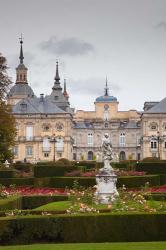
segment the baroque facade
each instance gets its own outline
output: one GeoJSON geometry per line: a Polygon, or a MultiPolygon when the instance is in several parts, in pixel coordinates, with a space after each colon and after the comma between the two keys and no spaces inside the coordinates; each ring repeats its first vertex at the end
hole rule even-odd
{"type": "Polygon", "coordinates": [[[145,102],[143,113],[135,110],[123,111],[119,111],[118,106],[119,103],[116,97],[109,95],[109,90],[106,82],[103,96],[97,97],[94,103],[94,111],[77,110],[76,112],[70,107],[69,96],[66,90],[66,82],[64,79],[64,87],[62,90],[59,74],[58,61],[56,64],[56,73],[51,93],[47,97],[42,94],[37,98],[28,83],[27,68],[24,64],[23,48],[22,46],[23,42],[21,39],[20,46],[19,66],[16,69],[16,81],[14,85],[10,90],[7,97],[8,103],[12,105],[13,113],[16,119],[17,125],[17,134],[15,146],[13,149],[15,161],[27,161],[31,162],[42,161],[49,161],[56,160],[63,157],[72,160],[94,160],[102,161],[101,147],[103,135],[107,132],[111,138],[114,155],[114,161],[129,159],[139,160],[146,157],[158,157],[166,159],[166,144],[164,130],[166,133],[166,99],[160,102],[145,102]]]}

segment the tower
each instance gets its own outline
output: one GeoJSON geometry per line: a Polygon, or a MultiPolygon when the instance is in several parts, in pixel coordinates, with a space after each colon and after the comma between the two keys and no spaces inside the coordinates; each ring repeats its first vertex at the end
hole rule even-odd
{"type": "Polygon", "coordinates": [[[7,99],[9,104],[14,105],[21,100],[25,98],[30,98],[34,97],[34,93],[32,89],[28,84],[27,75],[28,68],[24,65],[23,45],[23,40],[22,35],[21,33],[20,44],[20,49],[19,60],[19,64],[16,69],[16,80],[15,84],[10,90],[8,94],[7,99]]]}

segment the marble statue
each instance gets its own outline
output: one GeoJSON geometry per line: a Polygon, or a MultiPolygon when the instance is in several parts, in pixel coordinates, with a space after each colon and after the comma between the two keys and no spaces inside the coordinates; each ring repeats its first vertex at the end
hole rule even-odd
{"type": "Polygon", "coordinates": [[[96,176],[96,180],[97,186],[95,195],[96,201],[96,203],[107,204],[108,204],[114,201],[118,195],[119,195],[116,187],[117,177],[113,169],[110,164],[113,159],[113,155],[112,144],[109,135],[106,133],[105,132],[102,142],[102,149],[103,157],[104,167],[99,170],[99,174],[97,175],[96,176]]]}

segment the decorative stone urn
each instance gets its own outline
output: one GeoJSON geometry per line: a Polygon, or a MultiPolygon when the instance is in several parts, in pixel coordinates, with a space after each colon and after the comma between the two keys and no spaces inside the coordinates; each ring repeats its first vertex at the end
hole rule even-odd
{"type": "Polygon", "coordinates": [[[117,177],[117,176],[114,171],[110,164],[111,160],[113,159],[112,155],[112,145],[108,134],[106,133],[105,132],[103,139],[102,145],[103,159],[104,163],[104,167],[99,170],[99,173],[96,177],[97,188],[95,194],[96,203],[107,204],[109,204],[113,202],[119,195],[116,187],[117,177]]]}

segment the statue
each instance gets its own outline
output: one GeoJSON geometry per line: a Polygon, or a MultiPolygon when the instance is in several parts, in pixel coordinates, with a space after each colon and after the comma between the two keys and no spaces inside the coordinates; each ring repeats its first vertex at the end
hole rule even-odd
{"type": "Polygon", "coordinates": [[[111,160],[113,159],[112,144],[109,136],[108,133],[105,133],[103,138],[102,145],[102,151],[103,155],[104,167],[99,170],[99,174],[97,175],[96,176],[96,183],[97,183],[95,195],[96,201],[96,203],[107,204],[114,201],[118,195],[119,195],[116,187],[117,177],[113,169],[110,164],[111,160]]]}
{"type": "Polygon", "coordinates": [[[6,168],[9,168],[10,164],[7,159],[6,161],[5,159],[5,163],[4,164],[6,168]]]}
{"type": "Polygon", "coordinates": [[[101,170],[100,168],[100,173],[109,173],[113,172],[113,168],[111,167],[110,163],[113,158],[112,147],[111,141],[109,136],[108,133],[105,133],[103,138],[102,147],[103,158],[104,164],[104,166],[101,170]]]}

